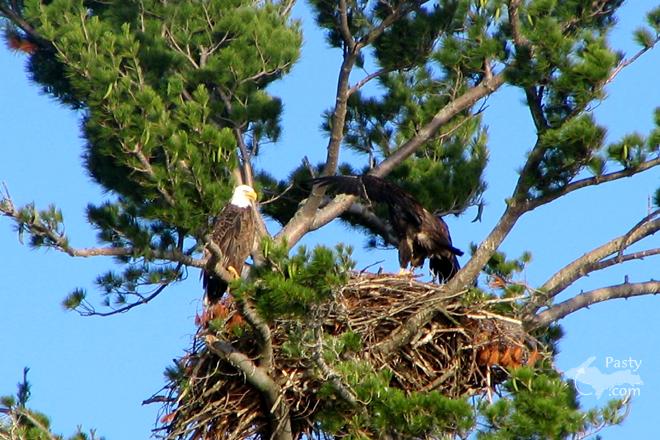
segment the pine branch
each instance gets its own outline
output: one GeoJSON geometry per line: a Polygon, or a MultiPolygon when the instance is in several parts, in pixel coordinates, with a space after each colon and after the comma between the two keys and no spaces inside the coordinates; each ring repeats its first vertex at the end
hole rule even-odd
{"type": "MultiPolygon", "coordinates": [[[[314,345],[313,356],[312,356],[315,363],[320,370],[324,378],[329,381],[336,393],[345,401],[354,407],[358,403],[356,395],[350,388],[350,387],[343,383],[340,375],[328,366],[323,357],[323,347],[322,332],[320,325],[316,325],[314,331],[316,338],[316,344],[314,345]]],[[[319,323],[322,321],[316,321],[319,323]]]]}
{"type": "MultiPolygon", "coordinates": [[[[625,168],[619,171],[607,174],[594,176],[589,178],[585,178],[568,184],[562,188],[549,194],[536,198],[530,201],[530,210],[553,201],[556,199],[579,189],[590,186],[594,186],[632,176],[650,169],[656,166],[660,165],[660,155],[654,159],[649,160],[641,163],[635,167],[625,168]]],[[[520,182],[522,182],[523,178],[523,174],[521,173],[520,182]]]]}
{"type": "Polygon", "coordinates": [[[652,295],[660,293],[660,281],[649,281],[640,283],[625,283],[593,290],[588,292],[582,293],[572,298],[550,307],[527,321],[526,324],[527,328],[531,330],[549,325],[577,311],[588,307],[593,304],[619,298],[628,298],[633,296],[652,295]]]}
{"type": "Polygon", "coordinates": [[[288,406],[284,398],[282,389],[273,379],[264,368],[258,366],[244,354],[237,350],[229,343],[222,341],[211,335],[206,336],[207,347],[214,353],[226,360],[238,370],[244,374],[246,380],[262,394],[270,410],[271,420],[271,429],[270,438],[276,440],[292,440],[292,434],[288,406]]]}
{"type": "Polygon", "coordinates": [[[287,17],[289,16],[292,9],[296,2],[296,0],[287,0],[284,2],[285,6],[282,10],[282,16],[286,16],[287,17]]]}
{"type": "MultiPolygon", "coordinates": [[[[98,256],[115,257],[129,257],[142,255],[145,251],[131,247],[109,247],[77,248],[69,245],[69,240],[65,234],[53,229],[35,217],[26,223],[15,206],[5,186],[4,194],[0,194],[0,214],[10,218],[33,236],[45,239],[46,246],[67,254],[72,257],[94,257],[98,256]]],[[[155,248],[149,248],[149,254],[157,259],[180,263],[187,266],[203,268],[206,263],[206,259],[196,259],[186,254],[180,248],[167,251],[155,248]]]]}
{"type": "MultiPolygon", "coordinates": [[[[24,418],[38,430],[48,440],[61,440],[61,437],[54,435],[50,429],[42,423],[39,419],[34,416],[30,410],[21,407],[17,407],[12,410],[15,414],[16,417],[11,417],[14,419],[24,418]]],[[[17,426],[21,427],[22,423],[20,422],[16,422],[17,426]]],[[[23,440],[21,436],[18,440],[23,440]]]]}
{"type": "MultiPolygon", "coordinates": [[[[177,275],[176,276],[167,281],[162,281],[159,287],[155,289],[152,293],[146,296],[136,292],[132,293],[133,296],[138,296],[138,300],[116,309],[114,309],[108,312],[97,312],[95,308],[83,299],[81,303],[84,301],[84,306],[79,305],[73,308],[82,316],[96,316],[105,317],[124,313],[138,306],[147,304],[158,296],[173,282],[180,279],[181,270],[185,264],[179,262],[173,272],[177,275]]],[[[182,253],[185,239],[185,235],[179,232],[179,236],[176,250],[182,253]]]]}
{"type": "Polygon", "coordinates": [[[408,3],[406,2],[400,2],[392,12],[392,13],[383,19],[378,26],[374,28],[358,42],[358,47],[364,47],[371,44],[384,33],[386,29],[403,16],[417,9],[427,1],[424,0],[419,0],[408,3]]]}

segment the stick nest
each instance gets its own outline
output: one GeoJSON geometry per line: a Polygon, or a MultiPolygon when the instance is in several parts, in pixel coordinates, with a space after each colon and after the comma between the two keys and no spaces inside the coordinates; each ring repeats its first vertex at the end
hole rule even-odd
{"type": "MultiPolygon", "coordinates": [[[[368,362],[376,372],[386,368],[392,372],[391,386],[410,392],[436,390],[448,397],[459,398],[482,393],[507,379],[506,369],[534,363],[540,356],[534,340],[524,330],[519,321],[492,312],[498,300],[466,306],[461,295],[448,295],[444,286],[420,282],[405,276],[352,274],[347,284],[336,290],[332,299],[315,307],[306,319],[279,320],[271,324],[273,367],[269,375],[280,385],[289,410],[294,439],[315,429],[315,415],[334,399],[319,398],[318,391],[323,386],[333,386],[337,400],[350,398],[350,387],[319,354],[328,348],[328,339],[350,332],[359,335],[362,349],[355,353],[341,353],[342,359],[350,358],[368,362]],[[378,346],[417,312],[431,307],[435,310],[434,317],[397,351],[385,353],[378,346]],[[292,340],[296,341],[298,350],[290,350],[292,340]]],[[[166,439],[226,439],[267,438],[270,411],[261,393],[245,380],[245,375],[222,357],[209,350],[205,341],[216,338],[228,342],[259,365],[259,338],[230,303],[220,305],[221,326],[212,330],[207,326],[200,327],[191,349],[178,362],[179,374],[164,388],[167,396],[156,396],[148,401],[165,402],[157,433],[166,439]]]]}

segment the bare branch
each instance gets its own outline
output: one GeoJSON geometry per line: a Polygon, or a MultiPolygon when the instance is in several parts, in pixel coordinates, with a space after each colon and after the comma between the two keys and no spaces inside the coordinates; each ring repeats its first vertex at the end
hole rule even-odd
{"type": "Polygon", "coordinates": [[[397,246],[399,241],[395,235],[390,224],[385,221],[366,206],[360,203],[353,203],[346,211],[347,214],[358,216],[369,228],[371,230],[376,233],[388,244],[395,246],[397,246]]]}
{"type": "Polygon", "coordinates": [[[401,347],[409,343],[418,332],[420,328],[433,318],[433,316],[441,310],[441,305],[449,299],[460,296],[466,293],[467,289],[454,290],[448,285],[438,287],[438,293],[430,300],[417,312],[407,319],[405,323],[400,326],[386,337],[380,341],[374,349],[378,354],[385,355],[396,352],[401,347]]]}
{"type": "Polygon", "coordinates": [[[241,156],[241,166],[243,178],[243,183],[252,187],[254,187],[254,183],[252,166],[251,161],[251,154],[246,145],[243,136],[243,134],[239,128],[236,127],[232,130],[234,131],[234,135],[237,140],[237,142],[241,156]]]}
{"type": "Polygon", "coordinates": [[[314,331],[316,339],[313,352],[313,359],[325,379],[329,381],[337,394],[348,403],[354,406],[358,403],[356,395],[350,388],[350,387],[343,383],[340,375],[328,366],[323,357],[323,347],[322,330],[320,324],[321,320],[317,320],[314,326],[314,331]]]}
{"type": "Polygon", "coordinates": [[[257,332],[259,334],[261,346],[260,357],[260,366],[267,372],[271,371],[273,363],[273,352],[271,331],[268,325],[261,317],[248,298],[234,297],[241,314],[246,320],[257,332]]]}
{"type": "Polygon", "coordinates": [[[373,73],[369,74],[359,81],[349,89],[348,93],[351,95],[358,91],[360,89],[366,84],[370,81],[381,76],[387,74],[393,70],[389,68],[382,68],[373,73]]]}
{"type": "Polygon", "coordinates": [[[352,36],[350,30],[348,20],[348,10],[346,0],[339,0],[339,30],[345,45],[345,52],[354,52],[355,46],[355,41],[352,36]]]}
{"type": "Polygon", "coordinates": [[[479,100],[491,94],[504,84],[505,80],[504,73],[500,72],[489,79],[470,89],[463,94],[450,102],[436,113],[432,119],[427,123],[413,136],[377,167],[369,173],[377,176],[382,177],[388,174],[397,166],[419,149],[422,145],[434,136],[442,126],[459,113],[468,108],[479,100]]]}
{"type": "Polygon", "coordinates": [[[145,173],[149,176],[156,185],[158,191],[163,197],[168,204],[173,207],[176,203],[173,197],[166,189],[161,186],[148,158],[145,155],[142,149],[142,145],[140,143],[136,143],[133,149],[126,149],[131,153],[135,155],[144,168],[143,170],[137,170],[145,173]]]}
{"type": "Polygon", "coordinates": [[[657,210],[651,212],[628,231],[628,233],[623,237],[623,241],[621,246],[619,250],[619,256],[622,256],[624,249],[630,245],[628,241],[632,235],[634,235],[637,230],[643,226],[648,222],[654,219],[660,215],[660,209],[655,209],[657,210]]]}
{"type": "Polygon", "coordinates": [[[530,329],[534,329],[546,326],[559,320],[581,309],[586,308],[593,304],[618,298],[623,298],[660,293],[660,281],[650,281],[639,283],[626,283],[593,290],[588,292],[582,293],[572,298],[550,307],[527,321],[526,326],[530,329]]]}
{"type": "Polygon", "coordinates": [[[209,350],[225,359],[232,365],[244,374],[247,381],[259,391],[264,397],[270,410],[272,430],[271,431],[271,439],[278,440],[292,440],[292,435],[289,414],[289,410],[283,395],[282,389],[273,379],[264,368],[258,366],[244,354],[237,350],[229,343],[222,341],[211,335],[206,336],[206,343],[209,350]]]}
{"type": "Polygon", "coordinates": [[[653,48],[660,40],[660,35],[658,35],[651,45],[644,47],[641,49],[631,57],[626,59],[621,60],[617,67],[613,71],[608,79],[604,82],[603,86],[608,84],[613,81],[618,74],[625,68],[632,64],[645,53],[653,48]]]}
{"type": "MultiPolygon", "coordinates": [[[[603,259],[620,251],[620,249],[624,249],[646,237],[655,234],[660,228],[660,219],[652,221],[649,221],[638,227],[634,228],[632,234],[628,233],[612,240],[597,248],[596,248],[570,263],[556,273],[542,285],[539,289],[544,295],[546,300],[555,296],[564,290],[574,282],[580,278],[585,276],[594,271],[605,268],[623,261],[621,257],[615,257],[609,260],[602,261],[603,259]]],[[[640,256],[636,258],[641,258],[644,256],[640,256]]]]}
{"type": "MultiPolygon", "coordinates": [[[[339,160],[339,152],[344,133],[345,118],[347,111],[349,80],[350,74],[357,58],[357,52],[346,53],[342,63],[337,87],[335,108],[332,117],[332,126],[330,138],[327,148],[326,160],[322,175],[331,175],[335,173],[339,160]]],[[[275,236],[278,241],[286,240],[291,248],[309,229],[325,193],[325,189],[314,187],[307,200],[285,227],[275,236]]]]}
{"type": "MultiPolygon", "coordinates": [[[[418,7],[422,2],[409,4],[403,2],[375,28],[374,28],[356,44],[350,35],[347,22],[341,25],[344,39],[350,37],[351,43],[344,52],[344,58],[340,70],[337,88],[335,108],[332,116],[330,140],[327,149],[327,156],[322,175],[327,176],[335,173],[338,164],[341,142],[343,138],[348,99],[351,93],[349,89],[350,74],[359,55],[361,49],[370,44],[398,19],[406,13],[418,7]]],[[[289,222],[276,236],[276,241],[286,241],[289,247],[295,245],[306,232],[318,228],[317,211],[326,190],[315,187],[306,201],[289,222]]],[[[326,217],[330,218],[324,224],[335,218],[348,208],[349,204],[345,204],[340,208],[333,211],[326,217]]],[[[340,2],[340,12],[342,16],[342,21],[347,18],[346,4],[340,2]]],[[[397,164],[414,152],[414,148],[409,154],[402,154],[397,164]]],[[[477,94],[471,91],[465,94],[477,94]]],[[[429,136],[437,131],[438,126],[429,136]]],[[[388,170],[383,174],[387,174],[388,170]]]]}
{"type": "Polygon", "coordinates": [[[650,256],[659,255],[660,253],[660,248],[656,248],[627,254],[623,254],[604,260],[599,263],[593,265],[593,270],[591,272],[604,269],[613,265],[620,264],[624,262],[635,260],[642,260],[650,256]]]}
{"type": "MultiPolygon", "coordinates": [[[[170,282],[167,282],[158,287],[154,292],[149,295],[145,297],[141,297],[140,300],[134,302],[108,312],[98,312],[90,306],[90,309],[85,311],[75,310],[82,316],[96,316],[105,317],[124,313],[138,306],[143,305],[148,303],[162,293],[166,287],[170,286],[170,282]]],[[[182,266],[179,264],[176,270],[178,272],[182,266]]]]}
{"type": "Polygon", "coordinates": [[[284,8],[282,10],[281,15],[284,16],[288,17],[292,9],[296,2],[296,0],[286,0],[285,4],[286,4],[284,8]]]}

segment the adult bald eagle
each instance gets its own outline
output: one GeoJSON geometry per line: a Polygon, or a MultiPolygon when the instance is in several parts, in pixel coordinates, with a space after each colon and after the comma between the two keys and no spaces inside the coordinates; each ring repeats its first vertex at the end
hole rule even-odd
{"type": "Polygon", "coordinates": [[[406,272],[409,264],[413,267],[420,267],[424,264],[425,258],[429,258],[431,271],[441,281],[447,282],[460,268],[457,257],[463,255],[462,251],[453,246],[447,225],[441,218],[434,215],[427,210],[410,194],[391,182],[375,176],[367,175],[356,176],[352,175],[320,177],[312,180],[314,184],[327,187],[341,193],[356,195],[370,202],[382,203],[388,206],[390,223],[394,233],[398,239],[398,253],[401,272],[406,272]]]}
{"type": "MultiPolygon", "coordinates": [[[[245,185],[239,185],[234,190],[231,200],[215,218],[211,239],[218,247],[222,254],[221,267],[237,278],[240,277],[245,261],[252,251],[255,235],[255,215],[251,204],[258,196],[252,187],[245,185]]],[[[228,282],[209,271],[205,270],[202,273],[207,304],[213,304],[220,300],[227,289],[228,282]]],[[[213,268],[219,262],[212,252],[208,264],[208,268],[213,268]]]]}

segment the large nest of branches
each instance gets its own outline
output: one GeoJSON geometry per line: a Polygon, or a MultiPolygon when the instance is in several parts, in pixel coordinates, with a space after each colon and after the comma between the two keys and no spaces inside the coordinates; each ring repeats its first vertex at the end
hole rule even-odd
{"type": "MultiPolygon", "coordinates": [[[[332,402],[351,399],[351,387],[327,360],[328,341],[350,333],[360,339],[360,349],[339,355],[338,359],[364,361],[375,371],[390,370],[392,374],[391,386],[410,392],[435,390],[448,397],[459,398],[487,392],[505,379],[507,369],[534,363],[539,357],[535,342],[524,330],[520,322],[494,312],[503,300],[494,299],[471,305],[466,304],[463,293],[449,296],[442,285],[424,283],[406,277],[387,275],[353,274],[347,284],[336,290],[332,299],[315,307],[306,319],[278,320],[272,324],[273,363],[271,375],[281,387],[288,407],[294,438],[314,430],[317,425],[315,416],[332,402]],[[382,346],[408,318],[432,306],[434,311],[432,319],[397,350],[385,351],[382,346]],[[335,399],[319,398],[319,391],[325,387],[334,390],[335,399]]],[[[164,408],[159,431],[163,437],[174,439],[244,439],[252,436],[263,437],[270,422],[270,408],[266,404],[262,393],[245,380],[245,374],[212,348],[212,341],[224,341],[256,363],[259,356],[258,338],[231,302],[220,306],[222,325],[201,327],[192,348],[178,363],[178,375],[167,385],[168,396],[154,399],[167,402],[164,408]]]]}

